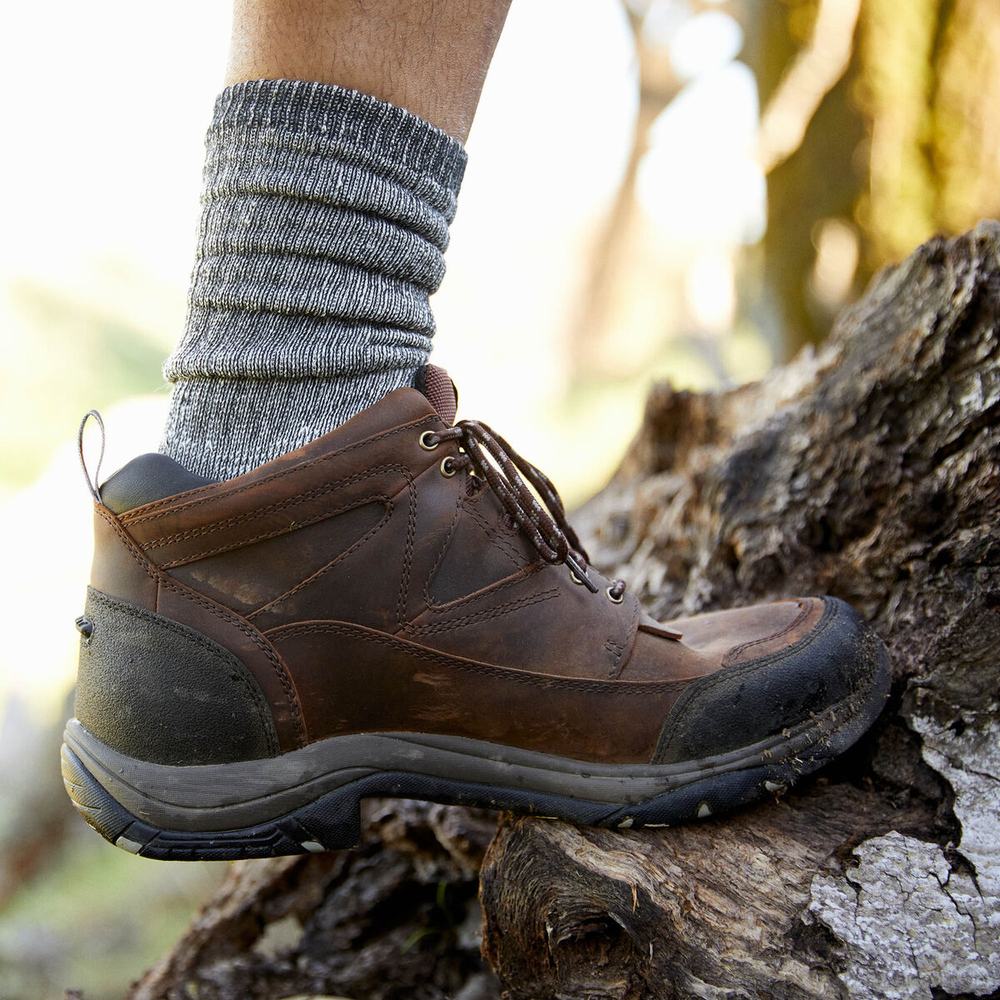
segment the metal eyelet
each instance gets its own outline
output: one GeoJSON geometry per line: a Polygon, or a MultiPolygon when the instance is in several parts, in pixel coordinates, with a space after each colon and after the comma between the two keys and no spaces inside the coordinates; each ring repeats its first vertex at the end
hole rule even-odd
{"type": "Polygon", "coordinates": [[[576,584],[581,586],[584,585],[584,581],[571,569],[569,573],[571,580],[576,584]]]}
{"type": "MultiPolygon", "coordinates": [[[[479,479],[481,481],[485,481],[476,468],[470,463],[467,468],[468,475],[473,478],[479,479]]],[[[467,451],[463,446],[459,445],[458,448],[458,452],[462,455],[466,455],[467,451]]]]}
{"type": "Polygon", "coordinates": [[[433,430],[428,430],[421,433],[419,440],[420,447],[425,450],[430,451],[434,450],[440,445],[440,440],[434,440],[437,436],[433,430]]]}
{"type": "Polygon", "coordinates": [[[442,475],[449,478],[454,476],[458,471],[454,466],[454,459],[450,456],[446,456],[440,464],[440,471],[442,475]]]}
{"type": "Polygon", "coordinates": [[[624,594],[619,594],[617,597],[613,594],[611,586],[606,589],[606,594],[611,601],[616,604],[621,604],[624,599],[624,594]]]}

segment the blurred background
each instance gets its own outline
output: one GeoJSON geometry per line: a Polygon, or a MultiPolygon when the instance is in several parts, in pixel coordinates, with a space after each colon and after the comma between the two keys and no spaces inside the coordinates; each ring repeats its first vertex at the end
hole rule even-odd
{"type": "MultiPolygon", "coordinates": [[[[436,362],[448,366],[477,417],[492,423],[552,477],[571,503],[587,497],[611,472],[641,418],[645,390],[657,378],[691,390],[715,390],[754,379],[823,339],[837,310],[857,296],[874,271],[936,232],[956,233],[1000,209],[1000,3],[984,0],[515,0],[469,144],[470,162],[448,258],[450,274],[436,300],[436,362]]],[[[84,989],[88,1000],[115,997],[177,937],[223,868],[145,862],[109,848],[72,815],[57,773],[58,736],[71,704],[76,632],[89,560],[90,505],[73,449],[77,420],[92,405],[104,411],[110,440],[105,472],[157,444],[168,397],[159,367],[181,329],[198,212],[202,138],[224,69],[229,27],[228,5],[180,0],[167,6],[108,0],[96,5],[49,0],[4,7],[0,36],[0,79],[7,144],[0,165],[3,237],[0,241],[0,439],[0,520],[5,568],[0,593],[9,626],[0,653],[0,999],[62,996],[64,988],[84,989]]]]}

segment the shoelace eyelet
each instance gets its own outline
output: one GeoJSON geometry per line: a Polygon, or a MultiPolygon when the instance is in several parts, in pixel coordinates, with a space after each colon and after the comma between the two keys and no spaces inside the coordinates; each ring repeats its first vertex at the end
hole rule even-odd
{"type": "MultiPolygon", "coordinates": [[[[571,525],[567,521],[565,507],[554,485],[541,471],[517,454],[505,440],[486,425],[475,421],[465,420],[424,440],[436,442],[456,441],[459,451],[458,457],[443,460],[440,466],[441,474],[449,478],[462,469],[469,471],[467,485],[480,474],[505,510],[503,522],[519,528],[546,563],[566,565],[574,582],[596,595],[600,593],[600,586],[587,572],[587,555],[571,525]]],[[[622,604],[625,584],[616,580],[608,590],[607,597],[617,604],[622,604]]]]}
{"type": "MultiPolygon", "coordinates": [[[[470,462],[467,467],[468,476],[481,480],[479,481],[484,481],[483,478],[476,469],[474,465],[470,462]]],[[[461,455],[467,455],[467,451],[463,446],[459,445],[458,450],[461,455]]]]}
{"type": "Polygon", "coordinates": [[[438,447],[440,443],[434,431],[426,430],[420,434],[419,441],[420,447],[425,450],[430,451],[434,450],[438,447]]]}

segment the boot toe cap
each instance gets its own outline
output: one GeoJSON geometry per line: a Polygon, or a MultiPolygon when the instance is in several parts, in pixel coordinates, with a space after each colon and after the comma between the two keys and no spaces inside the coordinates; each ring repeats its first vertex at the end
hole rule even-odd
{"type": "Polygon", "coordinates": [[[663,726],[653,762],[670,763],[713,756],[758,743],[795,726],[862,691],[870,689],[884,657],[883,646],[853,608],[839,599],[827,597],[802,602],[804,607],[815,602],[813,627],[783,647],[766,640],[747,640],[732,646],[719,669],[693,681],[671,710],[663,726]]]}

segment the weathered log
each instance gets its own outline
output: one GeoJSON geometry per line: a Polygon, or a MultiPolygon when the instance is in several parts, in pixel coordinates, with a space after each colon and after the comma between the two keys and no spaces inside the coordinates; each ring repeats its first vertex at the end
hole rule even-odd
{"type": "MultiPolygon", "coordinates": [[[[580,513],[596,561],[626,577],[659,617],[795,594],[831,592],[855,603],[888,641],[894,672],[894,697],[876,729],[842,760],[788,795],[730,818],[667,830],[593,831],[554,821],[503,817],[481,865],[482,949],[509,998],[859,998],[983,996],[1000,989],[1000,524],[1000,225],[984,224],[965,238],[933,241],[877,279],[863,301],[843,315],[828,343],[759,383],[719,394],[692,395],[660,386],[649,400],[644,426],[611,484],[580,513]]],[[[137,986],[132,997],[258,997],[337,992],[360,998],[495,995],[472,955],[476,865],[494,827],[461,809],[377,803],[361,850],[340,855],[238,865],[174,951],[137,986]],[[438,884],[458,909],[442,919],[438,884]],[[439,931],[413,943],[418,927],[439,931]]]]}
{"type": "Polygon", "coordinates": [[[792,795],[732,819],[667,831],[606,832],[532,820],[505,821],[488,852],[482,875],[485,952],[512,997],[923,997],[988,993],[1000,987],[1000,705],[1000,225],[986,224],[962,239],[933,241],[878,279],[861,303],[845,313],[819,356],[805,355],[761,383],[724,394],[695,396],[660,387],[649,400],[645,425],[614,481],[582,514],[600,561],[637,584],[652,611],[664,617],[791,594],[829,592],[853,601],[874,623],[891,648],[896,697],[874,733],[844,760],[792,795]]]}
{"type": "Polygon", "coordinates": [[[484,971],[480,955],[480,912],[477,900],[477,875],[484,851],[497,826],[492,814],[400,800],[388,803],[366,802],[363,843],[352,851],[266,861],[237,862],[176,947],[131,988],[129,1000],[192,998],[230,1000],[334,994],[376,1000],[492,1000],[497,994],[495,980],[484,971]]]}

